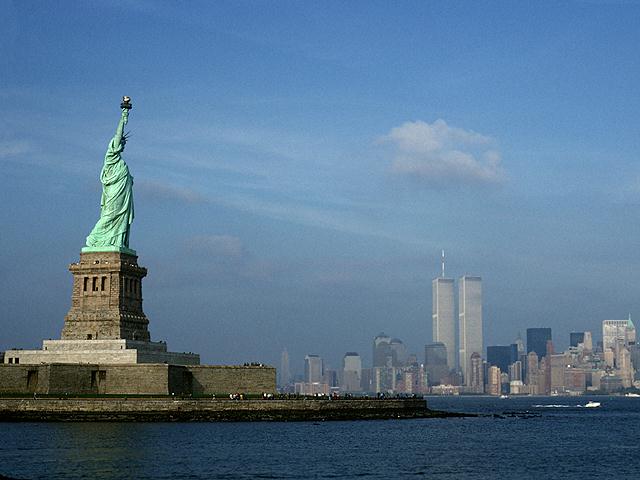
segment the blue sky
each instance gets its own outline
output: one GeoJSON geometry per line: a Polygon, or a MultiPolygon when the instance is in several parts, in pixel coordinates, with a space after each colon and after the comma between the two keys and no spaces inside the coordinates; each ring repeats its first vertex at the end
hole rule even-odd
{"type": "Polygon", "coordinates": [[[640,60],[639,1],[532,2],[55,2],[3,2],[0,18],[0,167],[3,178],[0,283],[2,293],[0,348],[37,346],[41,338],[58,338],[70,300],[71,275],[67,272],[98,216],[100,189],[98,177],[104,152],[117,123],[119,97],[130,94],[134,104],[129,126],[133,134],[124,156],[135,179],[136,219],[132,227],[131,244],[150,273],[144,284],[145,308],[154,340],[166,339],[172,349],[198,351],[207,363],[262,361],[276,364],[285,346],[297,370],[305,353],[321,354],[336,368],[344,351],[358,351],[369,361],[372,339],[380,330],[401,338],[419,355],[431,337],[431,279],[438,274],[440,249],[447,249],[449,275],[475,274],[484,277],[485,345],[508,343],[529,326],[551,326],[558,346],[566,346],[569,331],[589,329],[600,335],[600,321],[640,313],[638,289],[640,184],[640,60]]]}

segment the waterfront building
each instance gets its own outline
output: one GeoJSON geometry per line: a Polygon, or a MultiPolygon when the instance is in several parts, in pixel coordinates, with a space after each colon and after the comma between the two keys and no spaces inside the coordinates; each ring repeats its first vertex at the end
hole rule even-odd
{"type": "Polygon", "coordinates": [[[347,352],[343,358],[342,390],[346,392],[358,392],[362,390],[361,384],[362,370],[362,363],[361,358],[357,352],[347,352]]]}
{"type": "Polygon", "coordinates": [[[459,279],[459,367],[462,373],[463,381],[465,385],[470,386],[470,361],[472,353],[477,353],[481,355],[483,351],[483,328],[482,305],[482,282],[481,277],[473,276],[464,276],[459,279]]]}
{"type": "Polygon", "coordinates": [[[534,352],[538,355],[539,359],[547,355],[547,342],[552,339],[552,335],[551,328],[529,328],[526,330],[527,342],[527,354],[534,352]]]}
{"type": "Polygon", "coordinates": [[[487,393],[490,395],[500,395],[502,382],[501,377],[502,377],[500,369],[496,366],[490,366],[488,372],[487,393]]]}
{"type": "Polygon", "coordinates": [[[432,283],[432,338],[434,343],[441,343],[446,347],[447,359],[447,364],[450,369],[454,369],[456,365],[455,324],[454,297],[454,280],[449,278],[440,277],[434,279],[432,283]]]}
{"type": "Polygon", "coordinates": [[[623,346],[618,349],[616,364],[624,388],[629,388],[632,386],[634,378],[634,370],[631,361],[631,355],[629,349],[625,346],[623,346]]]}
{"type": "Polygon", "coordinates": [[[566,390],[565,381],[565,369],[569,361],[568,360],[566,354],[552,354],[546,358],[550,366],[550,385],[551,393],[561,393],[566,390]]]}
{"type": "Polygon", "coordinates": [[[316,396],[321,395],[328,396],[330,392],[330,388],[328,384],[319,382],[310,383],[308,382],[296,382],[294,385],[294,390],[295,394],[299,395],[303,395],[316,396]]]}

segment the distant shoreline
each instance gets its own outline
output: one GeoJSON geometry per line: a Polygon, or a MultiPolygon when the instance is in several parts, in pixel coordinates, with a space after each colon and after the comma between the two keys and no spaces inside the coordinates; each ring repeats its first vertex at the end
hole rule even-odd
{"type": "Polygon", "coordinates": [[[0,398],[0,422],[53,422],[78,421],[101,422],[111,421],[120,422],[194,422],[237,421],[310,421],[436,418],[474,416],[465,414],[428,410],[426,400],[417,398],[385,399],[336,399],[318,398],[257,400],[150,398],[0,398]]]}

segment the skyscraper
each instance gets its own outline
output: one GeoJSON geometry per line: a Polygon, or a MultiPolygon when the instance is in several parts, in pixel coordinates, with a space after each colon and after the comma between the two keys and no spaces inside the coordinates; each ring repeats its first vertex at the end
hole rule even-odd
{"type": "Polygon", "coordinates": [[[323,362],[321,357],[317,355],[305,355],[305,382],[310,383],[317,383],[322,382],[324,372],[323,371],[323,362]]]}
{"type": "Polygon", "coordinates": [[[392,360],[392,352],[390,347],[391,337],[383,333],[381,333],[374,338],[373,347],[373,367],[385,367],[389,362],[389,366],[391,366],[392,360]]]}
{"type": "Polygon", "coordinates": [[[584,332],[571,332],[570,335],[570,346],[573,347],[578,347],[578,344],[584,342],[584,332]]]}
{"type": "Polygon", "coordinates": [[[546,356],[547,348],[547,341],[552,340],[552,335],[551,328],[528,328],[526,332],[527,340],[527,353],[535,352],[539,358],[546,356]]]}
{"type": "Polygon", "coordinates": [[[357,352],[347,352],[343,358],[343,375],[342,390],[346,392],[354,392],[361,391],[361,385],[362,365],[361,358],[357,352]]]}
{"type": "Polygon", "coordinates": [[[462,276],[459,281],[459,367],[462,373],[464,384],[469,385],[470,358],[473,353],[477,353],[482,355],[483,349],[482,295],[482,281],[480,277],[472,276],[462,276]]]}
{"type": "Polygon", "coordinates": [[[441,383],[444,378],[448,376],[449,370],[447,366],[447,355],[448,351],[445,345],[441,342],[436,342],[425,346],[425,367],[427,374],[427,380],[430,385],[437,385],[441,383]]]}
{"type": "Polygon", "coordinates": [[[509,366],[518,360],[518,347],[516,343],[506,346],[487,346],[487,356],[486,358],[489,365],[500,367],[501,372],[509,372],[509,366]]]}
{"type": "Polygon", "coordinates": [[[470,392],[479,394],[484,393],[484,368],[481,355],[475,351],[470,358],[470,376],[468,384],[470,388],[470,392]]]}
{"type": "Polygon", "coordinates": [[[289,358],[288,353],[286,349],[284,349],[281,355],[281,359],[280,370],[278,373],[278,384],[283,387],[289,384],[290,378],[290,371],[289,358]]]}
{"type": "Polygon", "coordinates": [[[396,338],[392,338],[383,333],[381,333],[374,338],[373,347],[373,367],[395,367],[402,366],[407,358],[407,354],[406,347],[400,339],[396,338]]]}
{"type": "Polygon", "coordinates": [[[449,369],[454,369],[456,366],[455,330],[454,293],[454,280],[449,278],[440,277],[434,279],[432,283],[432,331],[433,343],[441,343],[445,345],[447,353],[447,364],[449,369]]]}
{"type": "Polygon", "coordinates": [[[610,348],[615,350],[617,342],[626,345],[635,343],[636,337],[635,327],[630,316],[628,320],[605,320],[602,322],[603,338],[603,350],[610,348]]]}

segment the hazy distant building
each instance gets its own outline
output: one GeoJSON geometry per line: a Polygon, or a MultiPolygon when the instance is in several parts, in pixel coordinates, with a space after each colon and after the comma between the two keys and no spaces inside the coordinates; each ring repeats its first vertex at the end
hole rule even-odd
{"type": "Polygon", "coordinates": [[[459,279],[459,367],[462,372],[464,384],[469,385],[469,375],[471,354],[476,353],[482,355],[483,351],[483,328],[482,305],[482,281],[480,277],[470,276],[464,276],[459,279]]]}
{"type": "Polygon", "coordinates": [[[551,393],[561,393],[566,390],[565,379],[565,369],[570,362],[565,354],[553,354],[547,357],[550,367],[550,383],[551,393]]]}
{"type": "Polygon", "coordinates": [[[397,338],[392,338],[382,333],[374,338],[373,347],[373,367],[398,367],[404,365],[407,358],[407,351],[403,342],[397,338]]]}
{"type": "Polygon", "coordinates": [[[578,344],[584,343],[584,332],[571,332],[570,335],[570,347],[578,347],[578,344]]]}
{"type": "Polygon", "coordinates": [[[396,367],[405,366],[408,356],[407,350],[405,344],[401,340],[397,338],[393,338],[390,343],[389,346],[392,353],[392,365],[396,367]]]}
{"type": "Polygon", "coordinates": [[[432,335],[434,343],[440,342],[445,345],[447,354],[447,364],[450,369],[454,369],[456,365],[455,324],[454,295],[454,279],[440,277],[434,279],[432,283],[432,335]]]}
{"type": "Polygon", "coordinates": [[[305,383],[322,383],[324,373],[323,368],[323,362],[322,358],[318,355],[305,355],[305,383]]]}
{"type": "Polygon", "coordinates": [[[636,343],[636,344],[628,346],[628,349],[630,353],[630,357],[632,365],[634,369],[634,380],[640,380],[640,345],[636,343]]]}
{"type": "Polygon", "coordinates": [[[516,339],[513,343],[517,345],[518,358],[523,355],[526,355],[526,349],[525,344],[521,336],[520,332],[518,332],[518,335],[516,339]]]}
{"type": "Polygon", "coordinates": [[[623,381],[619,376],[615,375],[604,375],[600,380],[600,389],[607,393],[612,393],[617,392],[623,389],[623,381]]]}
{"type": "Polygon", "coordinates": [[[364,392],[371,392],[375,391],[374,380],[374,368],[363,368],[361,374],[361,390],[364,392]]]}
{"type": "Polygon", "coordinates": [[[539,359],[547,355],[547,341],[552,340],[552,335],[551,328],[528,328],[526,332],[527,340],[527,354],[534,352],[538,355],[539,359]]]}
{"type": "Polygon", "coordinates": [[[634,379],[634,371],[631,360],[631,354],[629,350],[625,345],[619,348],[616,360],[617,366],[624,388],[628,388],[631,387],[634,379]]]}
{"type": "Polygon", "coordinates": [[[539,369],[539,365],[538,356],[535,352],[531,352],[526,356],[525,381],[528,387],[528,393],[535,395],[540,394],[538,387],[540,374],[539,369]]]}
{"type": "Polygon", "coordinates": [[[374,338],[373,347],[373,367],[380,367],[391,366],[393,359],[393,354],[390,347],[391,337],[383,333],[381,333],[374,338]]]}
{"type": "Polygon", "coordinates": [[[584,332],[583,345],[583,352],[587,353],[591,353],[593,350],[593,345],[592,334],[589,330],[584,332]]]}
{"type": "Polygon", "coordinates": [[[447,376],[448,378],[449,370],[447,363],[448,351],[444,343],[440,342],[425,345],[425,368],[427,375],[427,379],[429,386],[440,385],[447,376]]]}
{"type": "Polygon", "coordinates": [[[347,352],[343,358],[342,390],[346,392],[358,392],[362,390],[361,384],[362,378],[362,363],[361,358],[357,352],[347,352]]]}
{"type": "Polygon", "coordinates": [[[288,353],[286,349],[284,349],[281,355],[280,369],[278,373],[278,385],[282,387],[288,385],[291,379],[290,370],[289,357],[288,353]]]}

